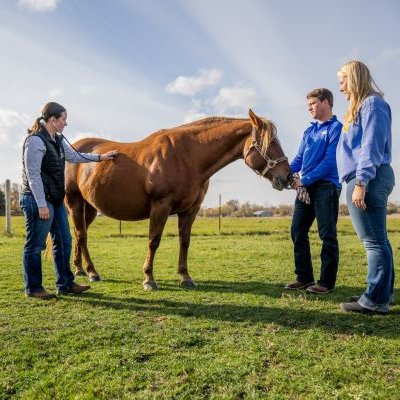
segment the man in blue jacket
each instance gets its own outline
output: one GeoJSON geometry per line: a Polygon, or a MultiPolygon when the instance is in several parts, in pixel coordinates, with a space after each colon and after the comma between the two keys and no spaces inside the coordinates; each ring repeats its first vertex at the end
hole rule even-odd
{"type": "Polygon", "coordinates": [[[310,199],[305,202],[305,197],[300,195],[296,198],[291,228],[291,234],[294,247],[295,274],[297,278],[295,282],[286,285],[284,289],[291,290],[304,289],[308,292],[318,294],[325,294],[334,290],[338,268],[339,254],[336,225],[337,225],[340,189],[336,161],[336,149],[341,131],[342,125],[332,113],[333,103],[333,95],[328,89],[320,88],[307,93],[308,109],[314,120],[304,133],[297,155],[290,165],[293,173],[298,173],[299,178],[295,179],[292,186],[304,195],[304,187],[307,191],[310,199]],[[315,219],[317,220],[319,236],[322,241],[320,279],[315,283],[310,249],[309,232],[312,224],[315,219]]]}

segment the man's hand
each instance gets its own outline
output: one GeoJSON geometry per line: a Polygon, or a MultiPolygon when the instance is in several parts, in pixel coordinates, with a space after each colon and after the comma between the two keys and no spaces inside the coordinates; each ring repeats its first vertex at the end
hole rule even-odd
{"type": "Polygon", "coordinates": [[[293,179],[291,184],[292,188],[296,190],[297,192],[297,199],[302,202],[306,204],[310,204],[310,197],[308,192],[306,188],[302,185],[301,180],[298,173],[297,175],[297,173],[293,175],[293,179]]]}
{"type": "Polygon", "coordinates": [[[299,178],[295,178],[292,182],[292,188],[297,190],[298,188],[302,186],[301,180],[299,178]]]}

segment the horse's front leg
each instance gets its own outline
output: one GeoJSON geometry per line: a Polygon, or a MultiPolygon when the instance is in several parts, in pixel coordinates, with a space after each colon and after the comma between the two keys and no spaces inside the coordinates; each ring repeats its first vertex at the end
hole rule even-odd
{"type": "Polygon", "coordinates": [[[154,278],[153,273],[153,264],[156,252],[159,246],[164,227],[170,213],[171,207],[166,204],[160,203],[158,204],[153,204],[151,210],[150,214],[149,233],[149,243],[147,255],[146,259],[143,266],[143,270],[145,278],[143,282],[143,286],[145,290],[157,290],[158,286],[154,278]]]}
{"type": "Polygon", "coordinates": [[[188,272],[187,263],[188,252],[190,244],[191,229],[199,208],[196,208],[187,213],[182,214],[178,214],[179,222],[178,221],[179,228],[180,250],[179,254],[178,273],[182,276],[181,286],[185,288],[193,288],[197,286],[190,276],[188,272]]]}
{"type": "Polygon", "coordinates": [[[75,248],[73,261],[76,268],[75,275],[80,276],[84,276],[88,275],[91,282],[98,281],[101,279],[99,274],[98,274],[90,257],[87,245],[87,230],[90,224],[92,223],[96,216],[97,211],[84,200],[81,195],[67,193],[66,199],[70,212],[73,221],[75,238],[75,242],[74,246],[75,248]],[[82,254],[85,260],[87,273],[84,270],[82,264],[82,254]]]}

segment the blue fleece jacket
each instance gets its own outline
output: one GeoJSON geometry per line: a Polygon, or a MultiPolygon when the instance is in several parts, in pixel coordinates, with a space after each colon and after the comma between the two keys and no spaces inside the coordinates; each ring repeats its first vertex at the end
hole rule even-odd
{"type": "Polygon", "coordinates": [[[307,187],[318,181],[322,180],[331,182],[340,188],[336,163],[336,148],[340,135],[342,125],[337,119],[335,115],[329,120],[322,123],[312,122],[310,127],[305,131],[297,154],[291,163],[290,166],[293,173],[301,172],[301,183],[307,187]]]}
{"type": "Polygon", "coordinates": [[[382,164],[389,164],[391,160],[392,134],[391,133],[391,111],[390,107],[380,95],[371,95],[364,100],[359,111],[356,122],[349,125],[344,125],[337,148],[337,161],[339,177],[340,182],[347,181],[355,178],[360,180],[366,184],[376,176],[376,169],[382,164]]]}

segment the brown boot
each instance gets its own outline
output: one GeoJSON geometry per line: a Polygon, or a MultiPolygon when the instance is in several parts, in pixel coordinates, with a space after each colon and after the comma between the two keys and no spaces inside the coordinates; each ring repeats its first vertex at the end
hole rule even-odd
{"type": "Polygon", "coordinates": [[[329,289],[326,287],[318,283],[317,284],[310,286],[305,290],[309,293],[318,294],[327,294],[333,291],[333,289],[329,289]]]}
{"type": "Polygon", "coordinates": [[[60,290],[57,290],[57,295],[80,294],[90,289],[91,287],[87,285],[80,285],[74,282],[73,286],[67,289],[60,290]]]}
{"type": "Polygon", "coordinates": [[[284,289],[285,288],[287,290],[298,290],[305,289],[315,284],[315,282],[304,283],[299,281],[296,281],[285,285],[284,289]]]}
{"type": "Polygon", "coordinates": [[[41,289],[41,290],[31,293],[25,293],[25,296],[44,300],[48,300],[56,297],[56,295],[48,292],[44,289],[41,289]]]}

